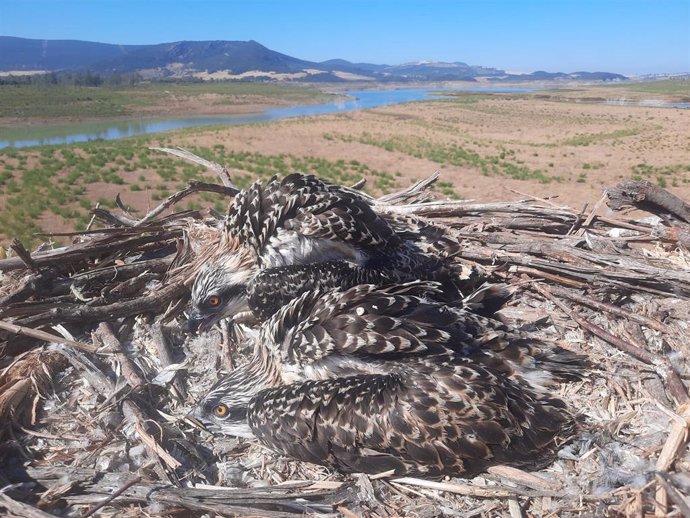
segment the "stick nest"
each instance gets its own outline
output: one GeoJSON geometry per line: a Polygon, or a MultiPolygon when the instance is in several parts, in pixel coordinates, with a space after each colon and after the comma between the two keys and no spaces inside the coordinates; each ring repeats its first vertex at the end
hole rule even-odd
{"type": "MultiPolygon", "coordinates": [[[[29,253],[18,241],[9,245],[14,254],[0,261],[0,485],[0,513],[15,516],[255,515],[262,516],[475,516],[690,515],[690,458],[686,448],[690,410],[687,387],[690,304],[690,206],[666,191],[648,183],[628,181],[610,188],[592,208],[579,211],[556,204],[553,199],[526,198],[510,202],[432,201],[427,192],[435,176],[402,192],[375,200],[376,209],[442,221],[466,240],[461,259],[486,271],[491,280],[513,284],[518,292],[500,315],[514,326],[588,356],[595,366],[583,381],[562,386],[560,396],[583,417],[583,432],[563,448],[554,464],[535,474],[500,465],[471,480],[453,479],[440,482],[340,474],[275,455],[252,442],[208,435],[184,418],[192,406],[221,375],[246,359],[238,338],[224,328],[199,338],[186,334],[184,313],[199,254],[219,233],[221,216],[198,212],[170,212],[176,202],[201,189],[233,196],[236,192],[224,167],[205,163],[223,179],[223,185],[193,183],[138,220],[123,212],[94,211],[102,227],[72,235],[72,245],[29,253]]],[[[195,157],[177,149],[177,156],[195,161],[195,157]]]]}

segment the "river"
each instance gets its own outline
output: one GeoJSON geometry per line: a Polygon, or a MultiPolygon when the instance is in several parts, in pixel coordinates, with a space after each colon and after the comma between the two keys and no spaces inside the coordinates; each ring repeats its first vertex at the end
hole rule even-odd
{"type": "Polygon", "coordinates": [[[526,88],[499,88],[467,87],[465,88],[414,88],[371,90],[352,90],[341,92],[349,98],[329,103],[310,105],[299,105],[288,107],[269,109],[257,114],[230,116],[181,117],[167,118],[139,118],[133,119],[92,121],[64,124],[35,125],[24,127],[0,127],[0,148],[64,144],[94,140],[113,140],[136,135],[160,132],[195,126],[216,125],[234,125],[267,122],[293,117],[352,111],[395,104],[427,100],[436,97],[435,92],[452,91],[519,93],[533,91],[526,88]]]}

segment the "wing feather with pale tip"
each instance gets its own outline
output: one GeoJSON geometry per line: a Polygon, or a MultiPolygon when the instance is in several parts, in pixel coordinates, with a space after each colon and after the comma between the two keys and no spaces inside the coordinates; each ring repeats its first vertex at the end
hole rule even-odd
{"type": "Polygon", "coordinates": [[[350,191],[324,181],[312,175],[293,173],[280,181],[273,178],[265,186],[257,181],[248,189],[238,194],[229,211],[226,221],[226,231],[237,235],[241,242],[252,247],[260,258],[271,237],[281,228],[294,231],[306,236],[324,239],[339,239],[348,243],[352,246],[371,249],[383,245],[390,246],[399,244],[400,240],[390,227],[373,209],[369,200],[350,191]]]}
{"type": "Polygon", "coordinates": [[[344,472],[379,473],[393,469],[396,475],[415,475],[429,477],[448,475],[472,475],[492,464],[503,463],[526,467],[536,467],[549,460],[559,442],[574,431],[573,420],[560,401],[537,396],[505,378],[498,376],[466,359],[447,357],[443,365],[422,358],[398,365],[397,369],[389,374],[363,375],[288,385],[263,391],[249,403],[248,422],[256,437],[264,444],[274,450],[298,459],[333,467],[344,472]]]}
{"type": "Polygon", "coordinates": [[[328,359],[330,368],[335,370],[341,358],[359,357],[367,362],[391,360],[408,355],[429,355],[449,353],[469,358],[507,376],[515,376],[532,388],[543,391],[557,382],[581,378],[586,362],[583,357],[554,345],[530,338],[518,331],[508,329],[501,321],[480,315],[470,308],[449,306],[433,300],[441,288],[436,282],[416,281],[383,286],[360,285],[346,291],[334,290],[324,293],[318,291],[305,293],[282,308],[261,329],[262,343],[274,350],[284,365],[301,372],[310,366],[328,359]]]}

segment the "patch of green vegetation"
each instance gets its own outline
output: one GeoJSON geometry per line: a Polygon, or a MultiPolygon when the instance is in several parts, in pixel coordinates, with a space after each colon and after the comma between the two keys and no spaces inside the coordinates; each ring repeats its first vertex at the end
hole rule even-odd
{"type": "Polygon", "coordinates": [[[419,137],[377,137],[365,132],[360,137],[351,139],[361,143],[378,147],[391,152],[397,152],[418,158],[428,159],[441,165],[447,164],[464,167],[470,167],[481,171],[484,176],[506,176],[516,179],[523,180],[530,179],[545,183],[562,180],[559,176],[550,175],[539,169],[531,169],[518,161],[513,150],[503,148],[496,154],[482,155],[475,151],[456,144],[438,144],[419,137]]]}
{"type": "Polygon", "coordinates": [[[644,82],[628,84],[624,86],[625,89],[630,91],[664,95],[674,95],[690,97],[690,79],[671,79],[667,80],[644,82]]]}
{"type": "Polygon", "coordinates": [[[454,185],[450,182],[442,181],[436,181],[435,187],[440,193],[446,196],[451,199],[458,200],[463,198],[455,191],[454,185]]]}
{"type": "Polygon", "coordinates": [[[316,102],[324,101],[334,96],[325,94],[314,88],[266,83],[231,83],[219,82],[197,83],[143,83],[132,86],[1,85],[0,86],[0,117],[51,117],[110,117],[130,115],[143,107],[161,106],[172,100],[180,101],[198,98],[209,104],[244,104],[265,98],[276,101],[287,101],[295,103],[316,102]],[[212,101],[204,101],[210,95],[214,97],[212,101]]]}
{"type": "Polygon", "coordinates": [[[690,183],[690,164],[679,164],[663,166],[654,166],[644,163],[639,163],[632,167],[632,172],[631,177],[636,180],[648,178],[654,178],[660,187],[667,187],[669,179],[672,186],[677,186],[681,183],[690,183]]]}
{"type": "MultiPolygon", "coordinates": [[[[99,141],[69,145],[0,150],[0,196],[3,206],[0,216],[0,235],[8,238],[17,237],[29,248],[43,239],[33,235],[44,230],[41,226],[41,216],[47,220],[57,215],[76,228],[84,228],[90,218],[90,211],[96,203],[107,208],[115,208],[114,196],[104,196],[103,187],[114,193],[119,191],[126,203],[127,192],[136,192],[145,189],[152,200],[162,200],[169,196],[172,189],[186,186],[187,182],[194,179],[209,182],[218,182],[217,178],[204,168],[148,149],[152,137],[135,137],[113,141],[99,141]],[[138,172],[128,176],[122,173],[128,170],[138,172]]],[[[370,180],[367,185],[373,193],[387,192],[397,186],[396,175],[376,170],[355,160],[327,160],[315,157],[300,157],[286,154],[268,155],[257,153],[227,151],[223,145],[210,148],[189,148],[193,152],[208,159],[244,172],[232,177],[240,187],[246,187],[257,178],[265,178],[275,175],[283,176],[296,171],[313,173],[337,183],[349,185],[365,177],[370,180]]],[[[226,211],[228,200],[221,195],[210,193],[202,193],[186,200],[188,208],[212,207],[221,212],[226,211]]]]}
{"type": "Polygon", "coordinates": [[[586,162],[582,164],[582,169],[589,170],[596,170],[605,167],[605,164],[601,162],[594,162],[590,163],[586,162]]]}
{"type": "Polygon", "coordinates": [[[569,139],[562,141],[562,145],[579,146],[587,146],[594,143],[607,140],[627,137],[637,135],[641,132],[636,128],[632,128],[630,129],[623,129],[605,133],[599,133],[579,134],[569,139]]]}

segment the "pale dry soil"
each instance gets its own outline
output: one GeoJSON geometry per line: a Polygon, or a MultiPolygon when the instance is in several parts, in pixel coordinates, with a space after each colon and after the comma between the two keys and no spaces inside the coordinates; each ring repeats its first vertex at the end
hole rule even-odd
{"type": "Polygon", "coordinates": [[[538,196],[558,196],[560,202],[576,207],[599,198],[603,188],[639,174],[635,167],[645,163],[659,173],[641,177],[657,183],[662,176],[669,190],[686,199],[690,196],[690,111],[677,109],[590,105],[527,99],[486,98],[475,101],[438,101],[400,105],[349,113],[287,120],[268,124],[240,126],[182,133],[173,141],[183,147],[224,145],[227,150],[256,152],[269,155],[287,154],[360,161],[373,169],[400,175],[399,183],[404,185],[440,169],[442,180],[452,183],[456,192],[464,198],[486,201],[516,198],[518,191],[538,196]],[[463,148],[484,158],[506,153],[510,162],[531,170],[539,170],[553,179],[548,183],[535,179],[517,179],[490,172],[486,175],[478,165],[466,164],[456,165],[440,159],[412,156],[420,142],[429,143],[436,149],[463,148]],[[401,142],[404,149],[390,151],[365,141],[383,142],[391,139],[401,142]]]}

